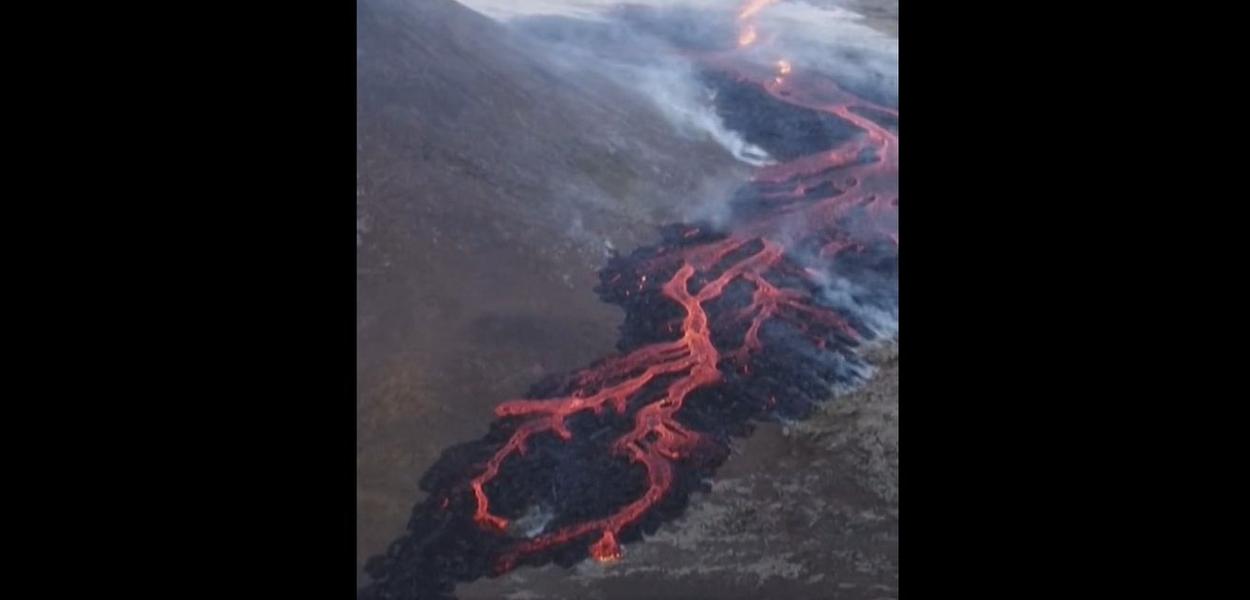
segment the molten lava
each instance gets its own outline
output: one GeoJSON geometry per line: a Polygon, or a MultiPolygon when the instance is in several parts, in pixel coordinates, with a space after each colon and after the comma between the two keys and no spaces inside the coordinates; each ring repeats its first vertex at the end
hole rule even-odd
{"type": "Polygon", "coordinates": [[[621,550],[614,535],[610,532],[605,532],[600,540],[591,546],[590,552],[592,557],[599,562],[611,562],[621,558],[621,550]]]}
{"type": "Polygon", "coordinates": [[[753,25],[746,25],[744,27],[739,35],[738,44],[741,47],[745,47],[753,43],[757,38],[757,33],[753,25]]]}
{"type": "MultiPolygon", "coordinates": [[[[813,345],[822,349],[833,340],[857,341],[860,336],[844,316],[814,298],[809,287],[782,287],[770,280],[796,234],[784,232],[784,224],[802,223],[809,229],[797,238],[799,244],[811,239],[821,241],[818,257],[832,260],[845,253],[863,250],[868,240],[856,240],[836,226],[858,208],[866,222],[874,226],[882,215],[893,211],[893,181],[897,163],[897,135],[857,112],[858,108],[896,116],[892,110],[859,100],[827,81],[814,81],[809,88],[789,88],[775,82],[764,88],[781,101],[829,113],[862,130],[862,135],[846,146],[761,170],[756,180],[791,183],[794,188],[778,192],[778,197],[803,198],[748,223],[719,241],[688,245],[663,257],[679,266],[659,287],[660,294],[683,310],[677,339],[646,345],[577,374],[578,385],[571,393],[549,398],[512,400],[495,409],[498,419],[518,419],[520,424],[470,483],[475,501],[474,519],[483,527],[502,532],[509,520],[492,513],[486,488],[512,457],[524,454],[531,439],[546,434],[567,442],[573,435],[566,422],[578,413],[600,414],[607,409],[625,416],[633,405],[632,428],[614,441],[610,451],[644,468],[648,488],[642,495],[606,517],[571,524],[521,543],[502,557],[501,564],[507,568],[519,557],[590,535],[600,536],[589,552],[598,560],[618,557],[617,537],[662,499],[672,484],[674,463],[683,460],[703,441],[701,434],[686,427],[676,417],[694,391],[722,382],[722,364],[727,360],[749,373],[751,354],[762,349],[761,330],[769,320],[780,319],[812,338],[813,345]],[[722,353],[714,342],[708,307],[735,281],[751,286],[750,304],[734,312],[726,321],[746,324],[740,344],[722,353]],[[841,193],[807,200],[806,191],[836,181],[841,193]],[[662,393],[648,395],[651,384],[663,380],[662,393]],[[696,290],[691,282],[698,276],[703,280],[696,290]]],[[[892,231],[872,230],[868,237],[895,237],[892,231]]],[[[648,289],[646,273],[636,283],[638,292],[648,289]]],[[[812,280],[810,273],[799,271],[800,280],[812,280]]]]}
{"type": "MultiPolygon", "coordinates": [[[[723,357],[712,340],[706,305],[719,297],[730,283],[742,279],[755,287],[751,305],[740,312],[740,318],[750,321],[743,343],[730,354],[745,367],[750,353],[760,348],[759,330],[766,320],[784,316],[794,319],[800,316],[838,331],[852,340],[859,337],[846,321],[830,310],[811,304],[801,291],[776,288],[764,276],[781,260],[784,250],[780,244],[768,238],[729,237],[715,244],[691,247],[682,257],[683,264],[661,288],[664,296],[684,308],[680,337],[673,341],[649,345],[579,374],[584,386],[565,396],[534,400],[516,400],[499,405],[495,414],[501,418],[521,418],[525,420],[470,484],[476,501],[475,520],[483,526],[503,531],[508,520],[491,513],[485,485],[496,477],[508,457],[525,452],[527,441],[539,434],[550,434],[567,441],[572,437],[565,420],[582,411],[598,413],[608,408],[621,414],[649,383],[664,375],[676,375],[657,398],[638,409],[633,416],[634,428],[616,440],[611,450],[644,467],[649,487],[642,496],[606,518],[574,524],[525,542],[503,558],[503,565],[510,565],[517,556],[531,553],[592,533],[600,533],[600,541],[590,548],[594,558],[616,557],[616,540],[622,529],[634,522],[668,492],[672,479],[672,462],[682,460],[700,441],[700,435],[684,426],[674,417],[694,390],[721,382],[720,363],[723,357]],[[695,273],[707,273],[721,264],[720,274],[692,293],[690,282],[695,273]],[[725,257],[755,241],[761,249],[726,265],[725,257]]],[[[806,332],[809,322],[795,320],[795,325],[806,332]]]]}
{"type": "MultiPolygon", "coordinates": [[[[621,559],[622,549],[673,496],[688,497],[692,485],[722,462],[730,435],[742,435],[740,424],[788,409],[797,412],[832,395],[829,387],[853,381],[858,371],[854,348],[864,339],[878,334],[857,311],[869,285],[855,280],[889,280],[897,253],[898,110],[864,100],[827,78],[794,69],[788,61],[752,66],[717,55],[703,57],[703,68],[771,105],[837,129],[826,145],[788,154],[795,157],[757,170],[726,225],[674,225],[662,244],[614,259],[601,274],[600,295],[627,310],[621,354],[600,361],[524,398],[500,403],[490,435],[447,460],[453,470],[472,464],[472,471],[436,472],[422,486],[431,492],[430,510],[418,510],[412,525],[420,533],[395,546],[377,572],[403,571],[408,580],[389,574],[389,589],[410,590],[414,585],[445,586],[448,579],[471,580],[487,568],[501,574],[522,562],[591,557],[601,563],[621,559]],[[591,460],[614,479],[576,483],[582,495],[636,475],[636,487],[619,484],[633,496],[589,506],[569,502],[564,514],[521,536],[512,525],[543,491],[528,489],[538,469],[554,470],[573,460],[591,460]],[[436,538],[463,549],[466,557],[448,558],[436,538]]],[[[739,13],[747,45],[756,39],[754,27],[746,21],[776,0],[752,0],[739,13]]],[[[565,482],[551,478],[552,498],[565,482]]]]}
{"type": "Polygon", "coordinates": [[[755,42],[758,36],[754,25],[751,18],[768,6],[777,2],[777,0],[750,0],[740,10],[737,16],[739,26],[738,47],[745,47],[750,45],[755,42]]]}

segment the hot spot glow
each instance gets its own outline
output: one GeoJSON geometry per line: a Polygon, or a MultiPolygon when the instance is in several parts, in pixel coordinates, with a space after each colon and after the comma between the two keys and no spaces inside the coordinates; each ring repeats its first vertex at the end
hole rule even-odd
{"type": "MultiPolygon", "coordinates": [[[[497,557],[496,572],[507,572],[525,557],[581,540],[589,542],[588,555],[599,562],[617,561],[622,554],[618,538],[647,515],[670,494],[682,466],[717,439],[684,424],[678,414],[701,392],[724,385],[727,377],[751,377],[768,341],[767,327],[788,329],[819,351],[858,345],[862,337],[840,311],[820,302],[814,292],[823,276],[820,270],[802,269],[787,256],[797,248],[809,248],[816,258],[830,264],[867,252],[873,240],[887,239],[897,244],[897,232],[888,226],[896,211],[898,134],[863,115],[866,110],[897,119],[897,111],[865,101],[828,82],[780,88],[781,77],[793,71],[788,59],[777,60],[776,87],[758,82],[776,101],[833,116],[859,132],[833,149],[760,169],[753,179],[770,187],[760,198],[776,208],[739,223],[730,234],[700,242],[696,227],[681,233],[675,246],[637,263],[636,271],[606,278],[603,293],[618,299],[652,297],[678,314],[664,326],[673,337],[641,346],[597,363],[571,376],[570,385],[551,396],[513,399],[496,406],[495,417],[510,422],[509,433],[466,485],[472,494],[474,522],[492,535],[506,534],[510,520],[494,511],[488,486],[497,485],[502,473],[527,453],[534,439],[567,443],[575,439],[574,418],[611,412],[633,424],[607,443],[606,451],[637,466],[646,483],[640,494],[603,517],[570,522],[512,544],[497,557]],[[714,342],[713,324],[740,332],[736,342],[714,342]],[[734,290],[745,303],[728,312],[718,307],[727,290],[734,290]],[[843,225],[853,219],[860,219],[856,233],[843,225]]],[[[744,22],[738,45],[745,46],[757,39],[754,25],[744,22]]],[[[757,399],[769,411],[785,398],[770,395],[757,399]]],[[[772,2],[756,1],[741,12],[748,17],[772,2]]]]}
{"type": "MultiPolygon", "coordinates": [[[[719,46],[706,53],[690,51],[716,90],[749,92],[717,96],[717,108],[773,109],[783,124],[809,122],[813,112],[834,130],[802,143],[777,142],[776,162],[755,168],[749,181],[736,189],[724,221],[675,224],[664,228],[662,242],[610,258],[599,274],[598,296],[626,311],[618,353],[579,370],[547,378],[524,395],[499,404],[487,436],[444,453],[420,484],[430,495],[415,510],[407,532],[368,572],[374,580],[364,598],[405,598],[434,584],[451,591],[453,584],[530,565],[570,561],[570,548],[601,564],[624,560],[622,543],[640,543],[657,524],[677,517],[699,484],[729,457],[731,438],[748,435],[755,421],[798,418],[829,398],[829,385],[855,384],[865,376],[858,346],[872,333],[858,306],[838,300],[863,283],[866,302],[880,290],[886,303],[897,290],[898,110],[857,97],[807,61],[799,74],[778,47],[733,50],[728,36],[737,33],[739,47],[771,44],[785,29],[756,31],[758,13],[776,0],[737,0],[740,11],[719,46]]],[[[733,129],[770,135],[783,132],[752,115],[733,129]]]]}
{"type": "Polygon", "coordinates": [[[740,32],[738,43],[741,48],[749,45],[757,39],[757,34],[754,26],[748,25],[740,32]]]}
{"type": "Polygon", "coordinates": [[[762,10],[766,7],[777,2],[777,0],[751,0],[741,9],[738,15],[738,20],[744,20],[749,18],[762,10]]]}
{"type": "Polygon", "coordinates": [[[604,563],[616,561],[621,557],[621,550],[617,541],[611,531],[606,531],[598,542],[593,545],[590,550],[591,556],[599,562],[604,563]]]}

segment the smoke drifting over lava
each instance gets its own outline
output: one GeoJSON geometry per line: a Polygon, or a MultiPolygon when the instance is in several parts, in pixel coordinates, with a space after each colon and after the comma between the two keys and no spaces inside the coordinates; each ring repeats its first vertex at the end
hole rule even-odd
{"type": "Polygon", "coordinates": [[[851,12],[777,0],[629,4],[583,1],[526,3],[471,0],[468,5],[500,18],[532,40],[556,69],[558,86],[582,86],[601,76],[642,95],[688,135],[708,137],[754,168],[752,178],[713,203],[670,197],[685,220],[664,227],[661,242],[609,260],[599,274],[598,295],[626,312],[617,354],[536,383],[525,397],[501,402],[487,436],[449,449],[421,481],[429,497],[415,509],[408,533],[367,567],[375,582],[361,593],[370,598],[444,597],[460,582],[535,564],[628,560],[627,547],[678,514],[725,460],[731,438],[747,435],[758,420],[801,418],[869,374],[859,352],[866,342],[897,336],[898,162],[897,42],[860,24],[851,12]]]}
{"type": "Polygon", "coordinates": [[[498,18],[544,42],[551,62],[563,68],[565,80],[572,85],[589,73],[607,76],[655,103],[672,122],[690,134],[710,136],[740,160],[758,167],[771,161],[765,152],[722,122],[713,107],[715,90],[700,79],[694,53],[735,49],[734,60],[760,65],[776,65],[778,61],[836,76],[839,81],[871,99],[888,104],[897,103],[897,40],[868,27],[857,14],[838,8],[820,8],[801,2],[756,1],[743,4],[721,1],[619,3],[604,1],[499,2],[494,0],[468,0],[467,5],[498,18]]]}

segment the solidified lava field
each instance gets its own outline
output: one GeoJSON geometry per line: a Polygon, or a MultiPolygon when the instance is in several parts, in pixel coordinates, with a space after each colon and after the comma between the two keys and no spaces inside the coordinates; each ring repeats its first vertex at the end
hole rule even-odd
{"type": "MultiPolygon", "coordinates": [[[[373,582],[361,591],[361,598],[450,598],[457,583],[497,575],[524,565],[572,565],[588,559],[606,562],[622,559],[623,547],[640,541],[686,510],[692,493],[704,489],[728,456],[730,439],[749,435],[759,421],[803,419],[838,392],[853,388],[870,374],[859,352],[866,341],[896,336],[898,110],[858,97],[827,75],[795,69],[783,60],[766,68],[735,60],[733,50],[713,50],[694,55],[703,82],[716,92],[716,110],[726,125],[778,161],[762,168],[729,199],[727,218],[665,226],[661,243],[610,259],[599,274],[598,296],[626,311],[616,355],[598,359],[581,370],[537,381],[524,397],[501,403],[485,437],[448,449],[420,481],[429,497],[415,508],[406,533],[365,567],[373,582]]],[[[756,0],[741,8],[739,47],[755,42],[750,17],[770,3],[756,0]]]]}

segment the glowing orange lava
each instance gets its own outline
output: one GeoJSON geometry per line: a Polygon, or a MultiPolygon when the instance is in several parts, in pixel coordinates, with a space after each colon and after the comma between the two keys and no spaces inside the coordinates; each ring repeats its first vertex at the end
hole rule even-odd
{"type": "Polygon", "coordinates": [[[661,231],[663,240],[611,258],[599,273],[598,295],[625,310],[618,354],[535,384],[526,397],[500,403],[488,435],[448,450],[420,481],[429,496],[415,509],[406,534],[366,567],[377,600],[452,593],[454,584],[508,571],[521,564],[570,564],[585,555],[603,564],[624,559],[624,547],[678,514],[731,454],[730,442],[761,420],[802,418],[841,387],[862,382],[868,370],[858,347],[862,337],[895,336],[897,303],[898,111],[854,95],[806,61],[797,68],[777,48],[735,48],[728,37],[737,32],[739,47],[775,41],[776,32],[756,29],[758,14],[777,0],[743,2],[721,46],[681,51],[717,93],[711,99],[727,126],[776,160],[754,169],[750,181],[740,182],[715,220],[670,224],[661,231]]]}
{"type": "Polygon", "coordinates": [[[742,30],[739,36],[738,43],[739,47],[744,47],[753,43],[757,38],[757,33],[753,25],[747,25],[742,30]]]}
{"type": "Polygon", "coordinates": [[[739,23],[739,30],[738,43],[739,47],[745,47],[750,45],[756,41],[758,35],[754,25],[749,19],[768,6],[777,2],[779,0],[749,0],[740,10],[737,16],[739,23]]]}
{"type": "Polygon", "coordinates": [[[602,563],[611,562],[619,559],[622,553],[614,535],[610,531],[606,531],[598,542],[591,546],[590,553],[595,560],[602,563]]]}
{"type": "MultiPolygon", "coordinates": [[[[667,494],[675,479],[674,463],[687,459],[702,440],[700,434],[682,425],[676,417],[693,392],[722,382],[721,361],[728,361],[749,373],[751,356],[762,348],[761,331],[768,320],[779,319],[812,338],[814,345],[825,349],[827,331],[855,341],[860,335],[836,312],[812,301],[810,290],[784,288],[767,277],[784,260],[794,222],[810,229],[835,232],[821,240],[817,256],[831,262],[847,253],[865,251],[867,235],[897,243],[897,232],[884,223],[897,212],[898,135],[862,114],[866,110],[897,119],[897,111],[864,101],[826,80],[796,77],[761,77],[763,88],[779,101],[833,115],[861,131],[842,146],[758,170],[755,181],[794,185],[792,189],[771,192],[764,197],[794,201],[742,225],[725,238],[676,250],[676,271],[658,287],[663,297],[682,308],[683,316],[667,326],[680,337],[638,348],[575,374],[573,391],[565,396],[507,401],[494,411],[499,419],[517,419],[516,427],[469,485],[476,501],[474,520],[484,528],[503,531],[510,521],[492,512],[486,486],[495,479],[511,457],[525,455],[530,438],[545,434],[567,442],[574,436],[566,423],[571,416],[589,411],[597,416],[607,409],[624,416],[633,408],[632,427],[613,442],[611,452],[641,467],[646,479],[646,492],[606,517],[574,523],[519,542],[499,558],[498,570],[509,570],[519,558],[587,536],[598,535],[588,553],[601,563],[621,558],[619,538],[623,529],[637,522],[667,494]],[[750,304],[731,315],[731,320],[746,327],[739,346],[722,354],[713,342],[707,307],[735,281],[751,286],[750,304]],[[857,239],[834,225],[854,211],[866,220],[870,232],[857,239]],[[808,198],[809,192],[832,185],[838,189],[826,197],[808,198]],[[649,392],[662,382],[663,390],[654,398],[649,392]]],[[[739,20],[746,20],[777,0],[752,0],[739,12],[739,20]]],[[[738,43],[743,47],[756,40],[755,26],[745,23],[738,43]]],[[[642,294],[648,285],[646,274],[623,294],[642,294]]],[[[780,59],[775,65],[782,76],[792,73],[790,62],[780,59]]],[[[816,277],[816,270],[799,270],[804,277],[816,277]]],[[[687,239],[700,233],[693,228],[681,235],[687,239]]],[[[620,273],[607,283],[619,283],[620,273]]]]}
{"type": "MultiPolygon", "coordinates": [[[[760,330],[767,320],[781,317],[804,333],[815,325],[836,331],[853,340],[859,335],[835,312],[810,302],[805,292],[777,287],[764,276],[784,257],[784,245],[772,238],[778,228],[774,220],[763,219],[719,242],[690,248],[681,253],[682,265],[661,288],[664,296],[684,309],[679,338],[639,348],[577,375],[578,389],[568,396],[508,401],[496,408],[497,417],[525,419],[470,484],[476,499],[475,520],[484,527],[503,530],[509,521],[492,513],[484,486],[495,478],[509,457],[526,453],[526,442],[535,435],[549,434],[566,441],[572,438],[565,420],[585,410],[598,414],[607,408],[624,415],[630,403],[656,378],[673,377],[660,397],[635,411],[633,428],[615,441],[612,452],[644,467],[648,485],[646,493],[609,516],[564,527],[523,542],[501,560],[505,569],[521,556],[594,533],[601,538],[589,548],[591,556],[603,562],[621,556],[617,538],[623,528],[637,521],[665,495],[674,480],[673,462],[683,460],[700,441],[699,435],[680,424],[674,417],[695,390],[720,382],[719,363],[727,357],[747,369],[750,354],[761,349],[760,330]],[[706,304],[719,297],[731,282],[743,280],[755,288],[749,306],[739,311],[737,318],[748,325],[740,347],[723,357],[712,341],[706,304]],[[695,274],[715,272],[719,266],[724,269],[694,293],[689,285],[695,274]],[[725,258],[754,242],[760,249],[724,267],[725,258]]],[[[865,105],[888,112],[842,93],[847,102],[817,106],[865,130],[862,138],[840,149],[762,170],[761,177],[805,180],[828,177],[831,168],[840,168],[837,177],[848,190],[797,209],[812,223],[829,223],[857,206],[890,211],[888,179],[896,168],[897,136],[850,109],[865,105]],[[857,164],[860,149],[874,149],[877,158],[868,164],[857,164]]],[[[828,243],[820,253],[828,259],[863,246],[857,242],[838,239],[828,243]]],[[[785,98],[800,104],[817,104],[793,92],[785,98]]]]}

